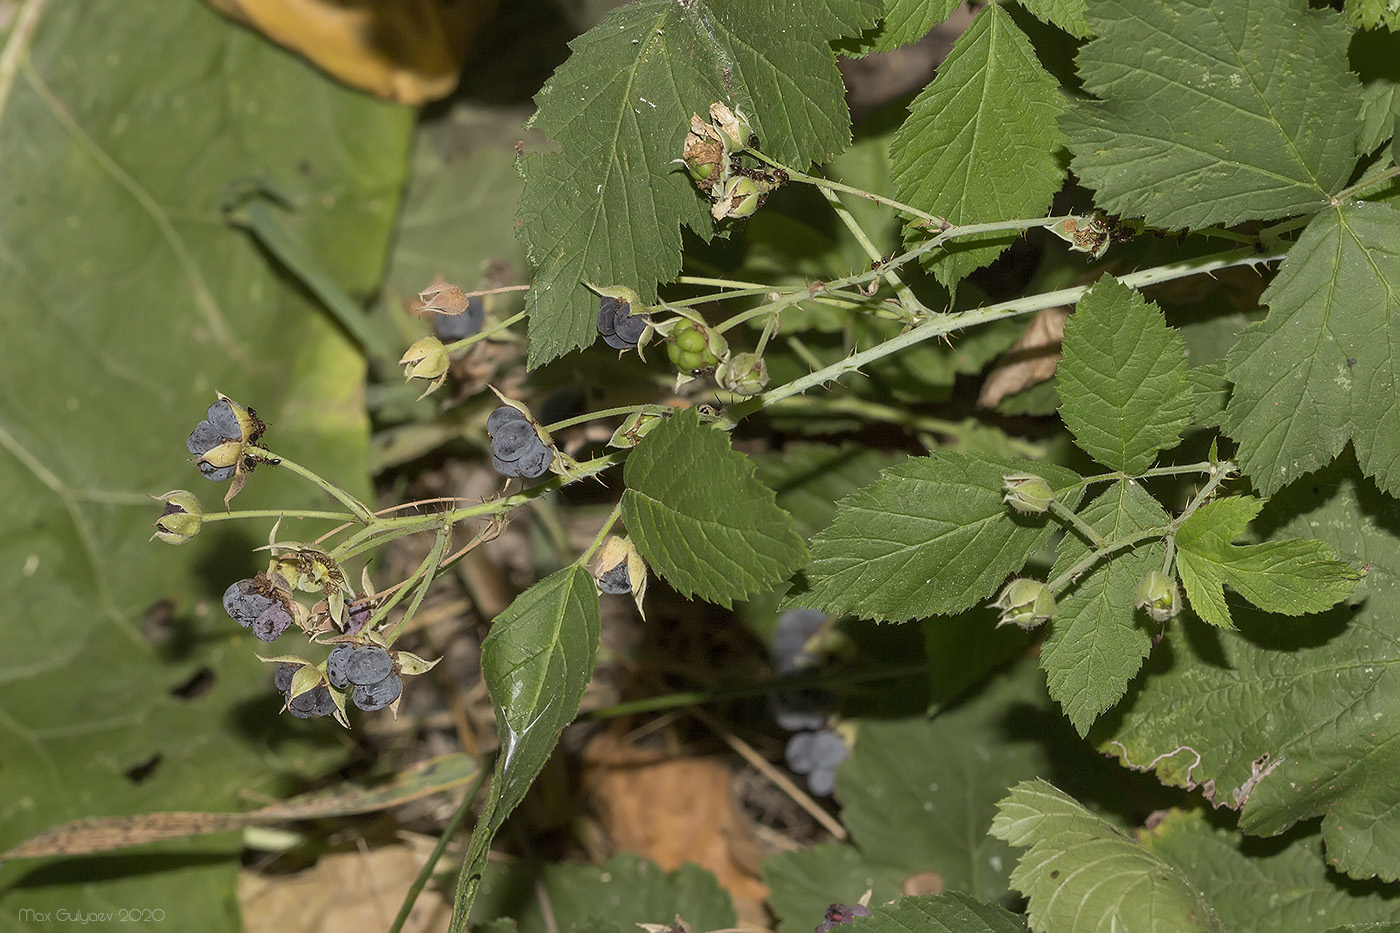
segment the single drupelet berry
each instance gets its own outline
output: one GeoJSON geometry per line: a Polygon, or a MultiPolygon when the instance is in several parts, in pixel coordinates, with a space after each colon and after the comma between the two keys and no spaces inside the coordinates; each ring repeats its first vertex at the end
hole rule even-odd
{"type": "Polygon", "coordinates": [[[627,562],[624,560],[598,576],[598,587],[601,592],[610,595],[625,595],[632,593],[632,585],[628,571],[627,562]]]}
{"type": "Polygon", "coordinates": [[[393,659],[385,649],[371,645],[356,648],[345,662],[344,668],[345,678],[349,683],[357,685],[367,685],[376,683],[393,673],[393,659]]]}
{"type": "Polygon", "coordinates": [[[288,701],[288,708],[294,717],[305,719],[333,715],[336,711],[335,702],[330,693],[329,688],[322,684],[288,701]]]}

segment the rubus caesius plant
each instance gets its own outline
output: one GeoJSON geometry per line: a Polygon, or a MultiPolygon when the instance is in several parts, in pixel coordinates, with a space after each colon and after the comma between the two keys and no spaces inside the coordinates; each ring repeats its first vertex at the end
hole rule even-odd
{"type": "MultiPolygon", "coordinates": [[[[1299,0],[1040,0],[984,4],[895,131],[852,138],[834,51],[888,50],[917,40],[959,5],[947,0],[643,0],[622,6],[581,39],[539,96],[533,122],[555,148],[521,155],[520,231],[534,268],[526,303],[529,367],[540,367],[596,341],[666,377],[655,398],[542,425],[524,401],[481,393],[458,402],[491,411],[474,436],[506,484],[499,498],[423,512],[378,511],[261,445],[276,429],[221,395],[188,440],[201,474],[238,492],[257,466],[303,473],[342,505],[329,534],[304,543],[270,538],[268,570],[231,585],[224,603],[233,619],[267,642],[294,627],[330,649],[328,659],[272,655],[289,712],[349,720],[345,701],[371,711],[393,703],[432,662],[392,647],[440,571],[489,532],[453,548],[453,526],[526,508],[546,492],[614,471],[625,489],[588,549],[522,594],[492,626],[481,668],[497,709],[501,750],[457,885],[454,931],[466,925],[493,840],[578,712],[600,638],[599,593],[644,596],[649,574],[686,597],[728,607],[779,592],[785,619],[859,619],[922,626],[931,671],[965,662],[970,680],[932,687],[944,705],[971,689],[969,705],[907,727],[937,730],[1006,692],[981,676],[1034,644],[1044,688],[1080,742],[1235,814],[1213,829],[1185,797],[1146,827],[1125,827],[1050,784],[1048,770],[1013,773],[976,812],[977,846],[996,846],[989,875],[939,866],[951,893],[905,901],[878,886],[864,923],[889,931],[916,915],[967,930],[1324,929],[1394,916],[1400,867],[1400,682],[1397,678],[1400,458],[1400,208],[1396,207],[1400,78],[1361,43],[1399,53],[1393,4],[1360,0],[1339,11],[1299,0]],[[1070,307],[1053,382],[1029,380],[1003,413],[1057,415],[1058,433],[1018,437],[991,407],[982,423],[937,418],[959,375],[978,374],[1017,337],[1003,322],[1070,307]],[[731,446],[730,431],[756,423],[827,436],[876,420],[904,429],[918,455],[881,457],[875,476],[849,482],[839,464],[786,471],[781,452],[758,464],[731,446]],[[368,552],[406,534],[435,534],[430,554],[408,578],[380,588],[359,571],[368,552]],[[985,271],[1021,236],[1043,250],[1042,272],[1009,297],[985,271]],[[1262,891],[1308,885],[1325,906],[1260,907],[1231,877],[1254,872],[1262,891]],[[820,474],[834,494],[820,520],[796,519],[781,491],[820,474]],[[553,438],[570,427],[611,418],[611,450],[565,453],[553,438]],[[1240,847],[1239,837],[1313,832],[1272,861],[1240,847]],[[1261,282],[1242,307],[1209,277],[1243,271],[1261,282]],[[1191,280],[1205,297],[1190,314],[1170,284],[1191,280]]],[[[894,724],[840,718],[838,696],[793,701],[789,761],[819,796],[834,790],[852,817],[894,724]]],[[[421,295],[437,326],[402,355],[405,376],[432,393],[453,380],[452,361],[517,318],[491,324],[463,290],[440,282],[421,295]]],[[[179,544],[212,522],[273,515],[215,511],[182,490],[167,494],[156,537],[179,544]]],[[[865,843],[839,856],[894,871],[900,856],[865,843]]],[[[899,749],[911,771],[934,767],[911,739],[899,749]]],[[[906,819],[908,839],[938,831],[906,819]]],[[[769,876],[778,902],[786,862],[769,876]]]]}

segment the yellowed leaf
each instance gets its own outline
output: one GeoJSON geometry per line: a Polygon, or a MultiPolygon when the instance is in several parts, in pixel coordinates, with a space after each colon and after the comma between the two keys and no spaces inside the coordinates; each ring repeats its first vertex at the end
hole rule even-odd
{"type": "Polygon", "coordinates": [[[1051,378],[1061,357],[1061,344],[1068,307],[1043,309],[1033,317],[1021,337],[999,360],[984,382],[978,402],[982,407],[994,407],[1004,398],[1051,378]]]}

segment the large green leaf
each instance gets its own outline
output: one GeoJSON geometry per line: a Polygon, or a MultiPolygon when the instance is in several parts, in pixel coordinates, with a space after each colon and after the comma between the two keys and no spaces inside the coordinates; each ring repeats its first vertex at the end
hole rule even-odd
{"type": "Polygon", "coordinates": [[[902,454],[853,445],[836,446],[801,442],[784,445],[782,450],[762,454],[755,457],[758,478],[773,490],[778,504],[792,515],[796,531],[806,538],[824,529],[836,517],[838,500],[878,480],[880,471],[903,458],[902,454]]]}
{"type": "MultiPolygon", "coordinates": [[[[1144,574],[1162,567],[1165,545],[1158,539],[1100,561],[1060,599],[1039,659],[1052,697],[1059,702],[1079,734],[1084,735],[1097,716],[1119,700],[1151,649],[1151,639],[1145,616],[1134,609],[1137,584],[1144,574]]],[[[1158,502],[1135,482],[1113,484],[1079,515],[1102,536],[1110,540],[1166,524],[1167,517],[1158,502]]],[[[1063,537],[1052,575],[1060,575],[1091,552],[1090,546],[1076,533],[1063,537]]]]}
{"type": "MultiPolygon", "coordinates": [[[[268,442],[359,493],[368,489],[362,361],[243,233],[222,220],[228,186],[251,177],[272,178],[298,200],[287,222],[344,288],[365,294],[376,285],[401,185],[412,113],[340,87],[259,37],[222,20],[201,3],[55,1],[25,6],[41,12],[30,49],[19,32],[9,37],[13,81],[0,94],[0,300],[5,320],[0,369],[0,486],[8,503],[0,522],[0,578],[13,612],[0,673],[5,698],[0,727],[0,849],[56,822],[75,818],[174,809],[228,809],[246,793],[281,795],[293,777],[343,756],[333,726],[283,721],[256,643],[227,619],[217,601],[227,583],[256,569],[251,549],[265,541],[266,527],[209,526],[183,550],[147,542],[157,508],[145,495],[187,486],[214,508],[225,488],[199,478],[182,443],[219,389],[257,408],[271,425],[268,442]],[[203,669],[212,688],[203,693],[178,691],[203,669]]],[[[159,905],[182,924],[212,931],[239,928],[233,901],[237,843],[186,842],[112,862],[10,863],[0,870],[0,910],[159,905]]],[[[263,468],[238,503],[303,508],[325,501],[294,476],[263,468]]]]}
{"type": "Polygon", "coordinates": [[[1153,770],[1165,784],[1200,788],[1215,803],[1242,809],[1241,828],[1248,833],[1275,834],[1308,817],[1322,816],[1329,863],[1356,877],[1400,878],[1400,823],[1380,816],[1400,808],[1394,775],[1400,770],[1400,671],[1396,621],[1400,616],[1400,507],[1358,475],[1350,457],[1273,498],[1255,523],[1265,541],[1303,536],[1320,539],[1345,559],[1368,567],[1352,598],[1354,603],[1302,621],[1266,615],[1247,606],[1231,607],[1239,632],[1205,628],[1186,616],[1174,623],[1146,666],[1144,678],[1126,701],[1092,733],[1099,746],[1132,767],[1153,770]]]}
{"type": "Polygon", "coordinates": [[[652,302],[659,282],[669,280],[680,267],[681,224],[709,239],[714,229],[707,205],[685,173],[670,163],[679,158],[692,113],[706,114],[713,101],[746,111],[767,153],[798,168],[838,153],[850,143],[849,118],[830,40],[854,34],[873,23],[880,6],[877,0],[699,0],[644,0],[621,8],[572,44],[573,54],[535,98],[540,108],[531,123],[558,144],[560,151],[529,153],[520,162],[526,185],[520,205],[521,230],[536,277],[529,298],[532,367],[594,340],[597,299],[580,282],[629,286],[652,302]]]}
{"type": "MultiPolygon", "coordinates": [[[[884,471],[879,482],[840,501],[835,521],[813,540],[806,587],[795,592],[790,603],[881,620],[902,621],[965,610],[993,593],[1008,575],[1020,569],[1056,526],[1041,517],[1016,516],[1003,501],[1002,476],[1031,469],[1063,493],[1080,479],[1075,473],[1053,465],[940,450],[884,471]]],[[[1072,507],[1080,496],[1077,490],[1062,495],[1072,507]]]]}
{"type": "Polygon", "coordinates": [[[870,856],[850,844],[829,842],[771,856],[762,863],[763,878],[770,890],[767,903],[779,920],[778,933],[807,933],[820,922],[826,907],[832,903],[854,904],[868,891],[872,892],[872,903],[882,903],[900,896],[902,882],[910,875],[909,869],[883,863],[873,863],[870,856]]]}
{"type": "Polygon", "coordinates": [[[520,595],[495,621],[481,648],[482,674],[496,708],[500,746],[493,775],[458,881],[454,929],[459,931],[475,896],[493,837],[523,797],[551,754],[564,728],[575,718],[584,693],[590,681],[600,637],[600,617],[596,583],[586,569],[573,564],[540,581],[520,595]]]}
{"type": "MultiPolygon", "coordinates": [[[[1065,103],[1056,82],[1041,66],[1030,43],[1005,10],[994,4],[984,8],[955,44],[933,82],[915,99],[893,145],[894,175],[901,200],[956,224],[1001,221],[1043,214],[1063,182],[1064,170],[1055,153],[1064,140],[1056,121],[1065,103]]],[[[991,261],[1016,238],[1014,233],[958,241],[946,252],[938,252],[933,270],[942,283],[952,285],[971,271],[991,261]]],[[[913,227],[910,236],[927,235],[913,227]]]]}
{"type": "Polygon", "coordinates": [[[1226,584],[1263,610],[1291,616],[1326,610],[1348,595],[1360,574],[1336,558],[1323,542],[1312,540],[1273,541],[1254,545],[1232,545],[1263,506],[1263,501],[1250,497],[1232,497],[1204,504],[1183,523],[1176,536],[1178,564],[1187,595],[1200,618],[1223,628],[1233,628],[1221,588],[1226,584]]]}
{"type": "Polygon", "coordinates": [[[1226,412],[1226,431],[1240,443],[1239,459],[1258,489],[1267,494],[1329,462],[1350,438],[1363,468],[1390,494],[1400,494],[1400,397],[1394,391],[1400,371],[1395,348],[1400,345],[1400,211],[1384,203],[1348,203],[1321,213],[1308,225],[1263,296],[1271,311],[1264,321],[1247,329],[1229,356],[1227,374],[1236,385],[1226,412]]]}
{"type": "Polygon", "coordinates": [[[1030,928],[1041,933],[1070,930],[1092,933],[1126,930],[1172,933],[1199,931],[1222,933],[1225,929],[1208,902],[1187,876],[1061,791],[1041,779],[1020,783],[1000,805],[991,829],[992,835],[1026,850],[1012,875],[1013,884],[1028,897],[1030,928]]]}
{"type": "Polygon", "coordinates": [[[620,853],[599,866],[564,862],[541,867],[523,861],[489,867],[472,914],[474,924],[498,917],[511,919],[511,928],[521,933],[551,933],[582,929],[635,933],[638,923],[672,924],[678,914],[697,932],[732,928],[737,921],[728,895],[710,872],[690,862],[668,873],[651,861],[628,853],[620,853]]]}
{"type": "Polygon", "coordinates": [[[1026,0],[1022,5],[1035,16],[1059,27],[1075,37],[1084,38],[1090,34],[1088,25],[1085,18],[1085,10],[1088,0],[1026,0]]]}
{"type": "Polygon", "coordinates": [[[1064,326],[1063,357],[1057,369],[1062,418],[1081,448],[1109,468],[1138,476],[1152,466],[1160,450],[1175,447],[1192,414],[1194,395],[1188,390],[1186,346],[1179,332],[1167,326],[1163,314],[1134,291],[1107,275],[1091,288],[1064,326]]]}
{"type": "Polygon", "coordinates": [[[1293,838],[1284,847],[1249,846],[1238,833],[1211,827],[1200,813],[1171,810],[1138,837],[1143,846],[1179,870],[1206,896],[1230,933],[1267,933],[1286,929],[1290,933],[1324,933],[1342,920],[1356,923],[1382,920],[1400,914],[1400,891],[1392,885],[1388,890],[1351,885],[1327,867],[1318,835],[1293,838]]]}
{"type": "Polygon", "coordinates": [[[647,564],[680,592],[727,606],[736,599],[764,592],[791,575],[806,557],[805,545],[793,529],[792,517],[776,505],[773,492],[754,479],[754,463],[730,448],[727,436],[699,422],[698,413],[693,409],[674,415],[647,435],[628,459],[625,469],[626,490],[621,503],[624,523],[647,564]]]}
{"type": "Polygon", "coordinates": [[[1275,218],[1319,209],[1346,183],[1354,164],[1354,145],[1362,103],[1360,84],[1347,68],[1348,31],[1336,13],[1308,9],[1305,0],[1221,4],[1212,0],[1099,0],[1089,4],[1085,16],[1094,39],[1079,52],[1078,63],[1085,90],[1101,99],[1074,104],[1063,116],[1074,173],[1097,192],[1096,202],[1109,211],[1171,229],[1275,218]]]}
{"type": "Polygon", "coordinates": [[[1023,918],[1000,907],[984,903],[959,893],[900,898],[892,904],[873,907],[869,921],[862,922],[862,929],[875,933],[905,933],[915,930],[931,933],[1021,933],[1027,929],[1023,918]]]}

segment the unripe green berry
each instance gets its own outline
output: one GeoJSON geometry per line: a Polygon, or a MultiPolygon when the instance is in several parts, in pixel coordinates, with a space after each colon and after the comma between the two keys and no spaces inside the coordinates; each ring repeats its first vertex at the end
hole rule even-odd
{"type": "Polygon", "coordinates": [[[1048,585],[1043,582],[1025,578],[1018,578],[1011,581],[1002,591],[998,598],[992,605],[1001,611],[998,627],[1012,623],[1027,630],[1035,628],[1052,617],[1056,609],[1056,603],[1048,585]]]}
{"type": "Polygon", "coordinates": [[[1003,488],[1006,492],[1003,501],[1022,514],[1044,514],[1055,500],[1054,492],[1042,477],[1029,473],[1014,473],[1003,476],[1003,488]]]}
{"type": "Polygon", "coordinates": [[[1165,622],[1179,613],[1181,606],[1180,590],[1173,579],[1160,571],[1153,570],[1144,575],[1139,581],[1135,595],[1135,606],[1144,610],[1152,620],[1160,623],[1165,622]]]}

